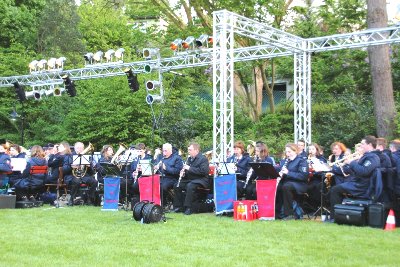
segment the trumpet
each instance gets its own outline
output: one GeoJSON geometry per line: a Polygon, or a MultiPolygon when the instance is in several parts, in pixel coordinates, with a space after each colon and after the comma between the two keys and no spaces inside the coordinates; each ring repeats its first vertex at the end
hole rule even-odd
{"type": "Polygon", "coordinates": [[[341,167],[346,164],[344,162],[344,161],[352,159],[353,160],[357,159],[361,157],[361,154],[359,152],[355,152],[355,153],[344,156],[342,159],[338,160],[337,160],[334,162],[332,162],[328,163],[330,167],[331,167],[335,165],[341,167]]]}

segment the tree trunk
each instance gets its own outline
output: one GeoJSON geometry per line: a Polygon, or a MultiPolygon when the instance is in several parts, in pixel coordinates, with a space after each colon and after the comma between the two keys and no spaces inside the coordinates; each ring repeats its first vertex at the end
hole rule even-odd
{"type": "MultiPolygon", "coordinates": [[[[374,102],[374,111],[376,120],[377,134],[380,137],[385,137],[392,138],[395,125],[394,121],[396,114],[393,91],[393,88],[391,72],[391,68],[388,45],[372,46],[368,48],[370,68],[371,72],[374,102]]],[[[386,0],[367,0],[368,13],[367,20],[368,28],[376,28],[387,27],[387,21],[386,0]]]]}

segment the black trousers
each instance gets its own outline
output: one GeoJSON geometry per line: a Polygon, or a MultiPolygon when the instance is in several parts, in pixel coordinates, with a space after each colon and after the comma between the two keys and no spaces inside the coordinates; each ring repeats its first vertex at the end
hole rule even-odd
{"type": "Polygon", "coordinates": [[[174,194],[175,192],[173,204],[174,208],[180,208],[182,207],[191,208],[193,203],[197,201],[198,201],[198,194],[196,194],[196,191],[198,187],[202,187],[204,188],[202,181],[196,180],[182,180],[178,188],[175,184],[174,189],[174,194]]]}
{"type": "Polygon", "coordinates": [[[177,182],[177,179],[166,177],[162,177],[160,182],[162,197],[162,203],[163,205],[167,203],[168,193],[169,195],[169,190],[171,190],[177,182]]]}
{"type": "Polygon", "coordinates": [[[340,185],[333,186],[330,190],[329,195],[330,199],[331,211],[330,216],[331,214],[331,218],[334,218],[334,206],[337,204],[341,204],[344,197],[343,195],[344,193],[348,193],[348,191],[339,184],[340,185]]]}
{"type": "Polygon", "coordinates": [[[126,193],[126,189],[127,191],[128,197],[131,196],[131,197],[135,196],[139,196],[139,187],[138,182],[137,180],[135,184],[133,179],[128,179],[127,181],[124,177],[124,179],[121,179],[120,188],[120,199],[123,200],[125,199],[126,193]]]}
{"type": "Polygon", "coordinates": [[[95,200],[95,191],[97,187],[98,183],[96,179],[93,177],[89,176],[85,176],[81,178],[72,177],[72,178],[69,183],[69,185],[71,192],[71,199],[74,200],[79,190],[81,184],[86,184],[88,187],[88,195],[91,201],[94,202],[95,200]]]}

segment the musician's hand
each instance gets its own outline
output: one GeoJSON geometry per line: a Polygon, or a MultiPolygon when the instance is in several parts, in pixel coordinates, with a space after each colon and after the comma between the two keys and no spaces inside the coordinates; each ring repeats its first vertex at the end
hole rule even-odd
{"type": "Polygon", "coordinates": [[[286,167],[283,167],[281,171],[283,175],[284,174],[288,174],[289,171],[288,170],[286,167]]]}
{"type": "Polygon", "coordinates": [[[80,166],[78,165],[72,165],[70,166],[74,169],[76,169],[80,166]]]}
{"type": "Polygon", "coordinates": [[[190,166],[185,164],[184,166],[183,164],[183,169],[185,170],[189,170],[190,166]]]}

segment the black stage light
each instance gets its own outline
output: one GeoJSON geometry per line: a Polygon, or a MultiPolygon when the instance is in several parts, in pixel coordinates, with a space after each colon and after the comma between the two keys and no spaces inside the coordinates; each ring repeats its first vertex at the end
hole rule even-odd
{"type": "Polygon", "coordinates": [[[64,81],[64,85],[68,95],[71,97],[75,97],[77,92],[76,91],[75,85],[73,80],[71,80],[69,76],[67,74],[61,77],[64,81]]]}
{"type": "Polygon", "coordinates": [[[26,97],[24,88],[17,82],[15,82],[13,83],[15,90],[15,91],[20,102],[26,101],[26,97]]]}
{"type": "Polygon", "coordinates": [[[123,71],[125,72],[127,76],[128,82],[129,87],[132,93],[134,93],[138,91],[140,86],[139,85],[137,77],[138,76],[134,74],[130,68],[128,68],[123,71]]]}

